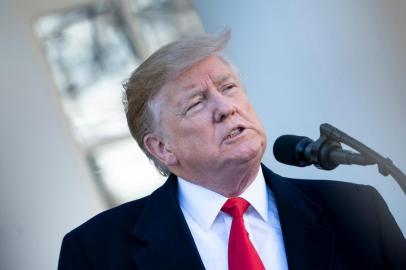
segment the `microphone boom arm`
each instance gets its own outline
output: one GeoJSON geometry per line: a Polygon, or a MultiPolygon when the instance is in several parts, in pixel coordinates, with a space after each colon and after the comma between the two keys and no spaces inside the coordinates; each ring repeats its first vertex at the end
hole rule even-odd
{"type": "MultiPolygon", "coordinates": [[[[359,152],[360,154],[354,153],[350,155],[350,159],[352,155],[354,159],[348,161],[349,163],[344,162],[340,164],[350,164],[369,165],[378,164],[378,171],[384,176],[391,175],[397,182],[402,189],[406,195],[406,175],[398,168],[397,168],[389,158],[385,158],[381,155],[367,146],[355,139],[338,129],[327,123],[323,123],[325,124],[320,125],[320,134],[323,139],[334,142],[343,143],[351,147],[359,152]]],[[[342,155],[342,151],[338,152],[332,151],[331,156],[335,159],[340,159],[340,155],[342,155]]]]}

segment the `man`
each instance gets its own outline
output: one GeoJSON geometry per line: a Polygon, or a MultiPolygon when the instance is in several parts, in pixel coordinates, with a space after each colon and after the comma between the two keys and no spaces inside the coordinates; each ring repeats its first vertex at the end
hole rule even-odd
{"type": "Polygon", "coordinates": [[[165,184],[149,196],[120,206],[98,215],[65,236],[61,249],[59,269],[406,269],[405,239],[382,199],[372,187],[329,181],[287,179],[275,174],[260,163],[266,146],[265,132],[248,100],[242,83],[235,69],[220,53],[230,37],[226,34],[217,38],[206,35],[180,40],[161,48],[136,69],[126,85],[126,111],[130,131],[142,149],[161,173],[170,176],[165,184]]]}

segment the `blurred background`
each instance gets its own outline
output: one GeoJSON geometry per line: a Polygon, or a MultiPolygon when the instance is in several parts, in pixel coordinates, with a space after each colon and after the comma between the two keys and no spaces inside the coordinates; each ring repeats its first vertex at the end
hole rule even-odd
{"type": "Polygon", "coordinates": [[[153,168],[129,134],[121,101],[122,85],[134,69],[156,49],[180,37],[205,31],[216,35],[229,27],[233,34],[226,53],[240,70],[251,100],[263,122],[268,134],[268,147],[263,162],[277,173],[290,177],[332,179],[372,185],[381,193],[402,230],[406,235],[406,197],[393,179],[379,175],[376,167],[341,166],[331,172],[321,171],[313,167],[301,168],[290,167],[277,163],[271,153],[274,139],[283,134],[304,135],[314,139],[319,137],[319,125],[327,121],[392,160],[401,170],[406,171],[406,15],[406,2],[401,0],[268,1],[160,0],[0,0],[0,9],[0,266],[1,270],[28,269],[56,269],[60,246],[63,235],[101,211],[148,194],[166,181],[153,168]]]}

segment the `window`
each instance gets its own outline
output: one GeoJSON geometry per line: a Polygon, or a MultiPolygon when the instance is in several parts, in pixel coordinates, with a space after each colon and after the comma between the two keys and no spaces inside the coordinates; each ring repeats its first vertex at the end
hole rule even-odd
{"type": "Polygon", "coordinates": [[[170,1],[134,0],[123,0],[79,7],[68,12],[49,14],[38,19],[35,25],[35,31],[42,45],[44,53],[49,64],[59,95],[63,109],[69,120],[72,132],[78,143],[85,151],[89,165],[102,194],[111,206],[146,195],[163,183],[164,179],[153,167],[132,138],[129,133],[121,100],[123,91],[122,83],[141,62],[159,47],[187,34],[203,31],[191,1],[182,0],[170,1]]]}

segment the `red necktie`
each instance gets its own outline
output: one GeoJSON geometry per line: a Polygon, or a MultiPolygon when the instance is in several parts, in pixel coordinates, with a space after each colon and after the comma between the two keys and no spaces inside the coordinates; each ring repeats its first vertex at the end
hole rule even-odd
{"type": "Polygon", "coordinates": [[[265,268],[258,254],[250,240],[244,224],[243,215],[246,210],[249,206],[248,202],[242,198],[229,198],[221,209],[221,210],[233,217],[229,239],[228,248],[228,260],[229,270],[263,270],[265,268]]]}

